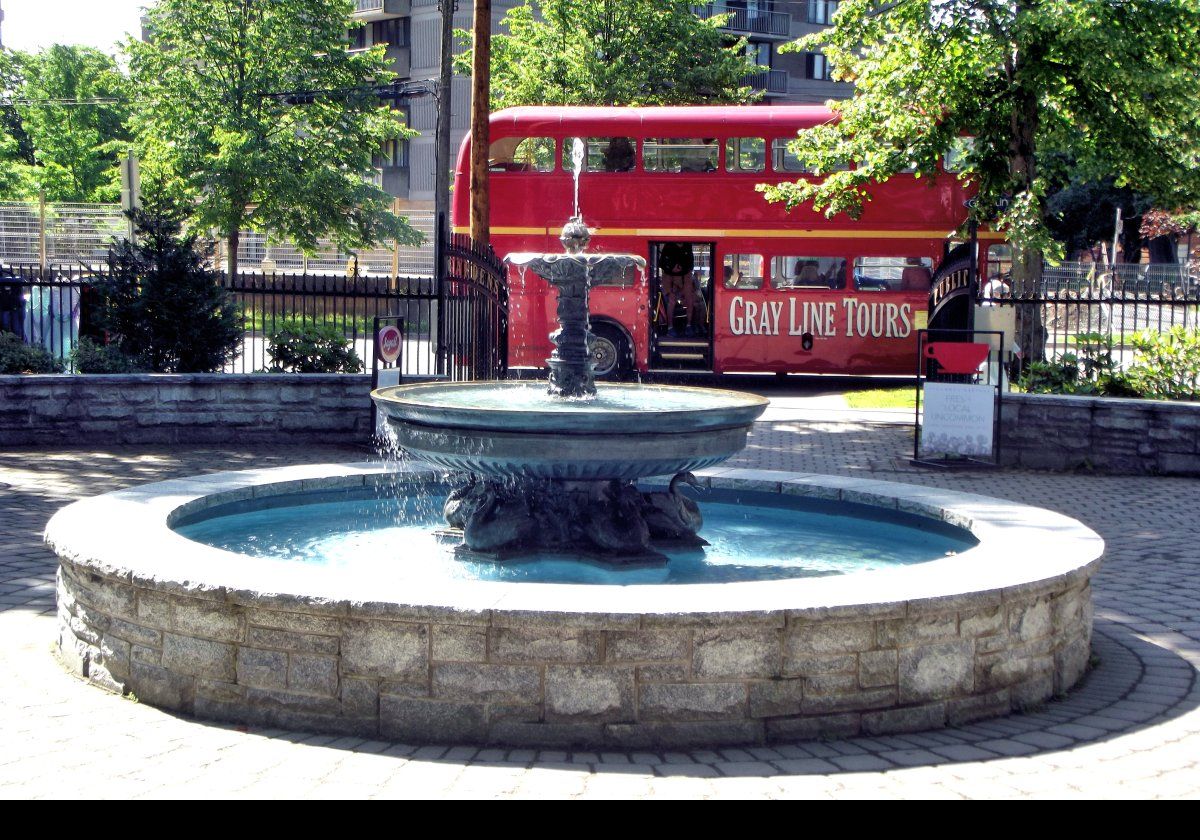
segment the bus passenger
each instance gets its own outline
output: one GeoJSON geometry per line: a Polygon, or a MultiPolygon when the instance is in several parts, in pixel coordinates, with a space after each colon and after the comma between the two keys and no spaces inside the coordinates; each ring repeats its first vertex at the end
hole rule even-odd
{"type": "Polygon", "coordinates": [[[604,153],[604,170],[608,172],[620,172],[633,171],[635,164],[635,151],[629,139],[624,137],[612,137],[604,153]]]}
{"type": "Polygon", "coordinates": [[[917,257],[907,257],[905,261],[905,266],[901,275],[901,291],[917,291],[928,292],[932,283],[932,276],[929,268],[921,263],[921,259],[917,257]]]}
{"type": "Polygon", "coordinates": [[[695,279],[692,274],[694,266],[694,260],[690,244],[670,242],[663,245],[659,257],[659,266],[661,273],[661,288],[665,306],[665,320],[669,335],[673,337],[677,335],[674,324],[676,305],[681,302],[686,309],[685,336],[690,336],[694,333],[693,322],[695,311],[695,279]]]}

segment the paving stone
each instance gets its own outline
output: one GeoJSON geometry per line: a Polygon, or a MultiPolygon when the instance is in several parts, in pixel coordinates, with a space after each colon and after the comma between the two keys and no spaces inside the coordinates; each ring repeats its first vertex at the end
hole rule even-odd
{"type": "MultiPolygon", "coordinates": [[[[1180,764],[1173,745],[1185,756],[1200,754],[1193,671],[1200,652],[1200,623],[1183,621],[1200,601],[1200,560],[1193,549],[1200,537],[1194,510],[1195,480],[1001,471],[985,475],[926,473],[907,468],[908,430],[840,417],[826,424],[835,434],[789,420],[756,424],[751,447],[730,466],[862,475],[1026,500],[1078,516],[1100,531],[1108,546],[1104,567],[1093,583],[1097,617],[1094,649],[1101,663],[1063,703],[1048,703],[1042,713],[952,729],[964,743],[927,746],[928,753],[949,761],[889,771],[780,766],[782,761],[878,760],[883,753],[907,751],[872,739],[775,744],[777,777],[699,778],[724,759],[717,753],[665,753],[653,772],[665,783],[685,785],[652,790],[646,769],[621,782],[633,796],[687,789],[697,796],[745,794],[745,783],[755,795],[926,796],[958,795],[993,798],[1047,794],[1184,798],[1200,794],[1200,772],[1194,767],[1162,773],[1180,764]],[[1016,740],[1035,732],[1068,738],[1069,747],[1039,746],[1016,740]],[[917,770],[928,774],[909,784],[887,780],[917,770]],[[696,774],[661,778],[661,769],[678,766],[696,774]],[[1152,709],[1119,703],[1123,697],[1166,713],[1146,720],[1152,709]],[[835,747],[865,750],[861,755],[842,755],[835,747]],[[1136,626],[1149,630],[1150,639],[1136,638],[1136,626]],[[954,775],[958,768],[973,768],[965,780],[954,775]],[[985,760],[962,746],[998,756],[985,760]],[[1020,777],[1026,791],[1009,784],[1020,777]]],[[[456,782],[487,751],[439,746],[428,748],[397,742],[383,751],[396,760],[413,762],[411,771],[350,787],[336,781],[338,760],[363,739],[314,738],[270,729],[216,726],[156,712],[149,703],[185,704],[194,692],[211,691],[228,678],[204,675],[171,687],[148,679],[136,705],[71,680],[44,658],[53,620],[22,607],[49,605],[40,588],[52,579],[53,559],[36,536],[53,510],[73,498],[139,482],[222,469],[273,466],[296,460],[354,461],[362,456],[350,450],[201,451],[177,448],[150,452],[127,450],[100,453],[0,451],[0,481],[11,486],[0,494],[0,595],[14,608],[0,611],[19,643],[0,651],[7,678],[0,694],[0,723],[21,761],[0,765],[0,782],[7,797],[57,795],[69,788],[75,798],[129,798],[169,792],[216,795],[263,790],[262,768],[303,770],[310,783],[295,792],[305,796],[428,794],[467,789],[456,782]],[[264,744],[281,753],[267,760],[255,756],[264,744]],[[17,782],[1,775],[10,766],[18,768],[17,782]],[[90,762],[73,746],[86,741],[90,762]]],[[[141,596],[121,619],[151,630],[170,630],[170,608],[141,596]]],[[[377,704],[379,675],[360,674],[338,688],[342,708],[377,704]]],[[[247,633],[254,628],[332,636],[330,625],[300,627],[257,607],[247,607],[247,633]]],[[[161,641],[112,633],[132,643],[129,666],[142,677],[162,659],[161,641]]],[[[787,662],[815,676],[814,662],[838,652],[803,652],[794,644],[787,662]]],[[[1040,618],[1016,618],[1019,631],[1033,636],[1040,618]]],[[[492,788],[501,796],[526,789],[507,781],[492,788]]],[[[543,762],[535,757],[515,772],[534,773],[543,762]]],[[[960,617],[962,628],[984,619],[960,617]]],[[[569,790],[544,781],[545,791],[569,790]]]]}

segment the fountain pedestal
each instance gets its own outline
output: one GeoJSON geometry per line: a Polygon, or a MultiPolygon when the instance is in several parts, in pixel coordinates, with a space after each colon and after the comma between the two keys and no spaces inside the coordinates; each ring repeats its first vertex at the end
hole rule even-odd
{"type": "Polygon", "coordinates": [[[645,266],[644,259],[632,255],[583,253],[591,234],[577,215],[562,230],[563,254],[512,254],[507,261],[544,279],[558,290],[558,330],[551,335],[555,348],[547,362],[551,372],[540,402],[523,401],[524,383],[468,383],[388,387],[372,394],[394,433],[399,447],[424,460],[472,475],[451,494],[444,509],[448,526],[462,535],[464,548],[500,559],[533,550],[570,551],[589,560],[598,556],[614,564],[666,562],[653,544],[667,542],[705,545],[697,533],[703,521],[697,505],[682,493],[681,484],[692,482],[690,470],[716,465],[744,447],[748,429],[768,404],[762,397],[705,389],[595,384],[590,352],[588,296],[590,286],[645,266]],[[633,484],[639,477],[675,475],[668,492],[643,493],[633,484]]]}

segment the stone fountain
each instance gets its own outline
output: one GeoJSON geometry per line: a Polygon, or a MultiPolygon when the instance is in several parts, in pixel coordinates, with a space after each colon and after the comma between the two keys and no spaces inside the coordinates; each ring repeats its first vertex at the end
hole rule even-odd
{"type": "Polygon", "coordinates": [[[411,385],[381,389],[371,395],[390,424],[401,449],[431,463],[470,474],[449,496],[444,511],[449,534],[460,537],[466,550],[500,559],[540,550],[559,550],[616,564],[666,562],[654,545],[704,545],[697,533],[703,521],[696,503],[682,494],[680,484],[694,482],[690,471],[720,463],[744,447],[749,427],[768,405],[763,397],[713,389],[595,384],[589,350],[588,295],[590,286],[646,264],[639,256],[585,253],[590,233],[578,215],[565,224],[561,237],[564,254],[512,254],[507,261],[544,278],[558,290],[557,322],[547,384],[497,382],[411,385]],[[635,480],[656,475],[675,475],[668,491],[642,492],[635,480]]]}

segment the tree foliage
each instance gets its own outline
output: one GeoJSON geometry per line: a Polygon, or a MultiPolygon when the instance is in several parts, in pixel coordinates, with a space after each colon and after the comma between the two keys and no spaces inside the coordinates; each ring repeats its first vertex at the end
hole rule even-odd
{"type": "Polygon", "coordinates": [[[128,116],[129,81],[112,57],[89,47],[54,45],[37,54],[6,51],[0,54],[0,81],[11,103],[4,107],[0,120],[6,135],[0,142],[0,188],[10,197],[31,198],[44,191],[48,200],[62,202],[116,202],[120,189],[119,159],[129,145],[128,116]]]}
{"type": "Polygon", "coordinates": [[[963,136],[975,137],[963,175],[979,184],[979,217],[994,220],[1017,248],[1025,274],[1042,253],[1058,253],[1047,225],[1047,197],[1053,186],[1041,168],[1048,149],[1070,162],[1064,180],[1104,181],[1149,195],[1160,207],[1192,205],[1200,194],[1200,6],[1194,0],[843,0],[830,30],[800,40],[796,48],[824,50],[840,79],[855,82],[853,98],[833,105],[839,120],[803,134],[796,143],[798,154],[830,175],[766,190],[769,197],[793,205],[809,201],[827,213],[857,213],[866,197],[866,184],[883,180],[912,164],[924,175],[934,175],[940,157],[963,136]],[[831,171],[840,159],[857,163],[852,171],[831,171]]]}
{"type": "MultiPolygon", "coordinates": [[[[493,108],[537,104],[570,105],[676,105],[714,103],[746,103],[758,98],[744,79],[758,68],[746,57],[744,40],[732,45],[719,28],[723,18],[703,20],[696,15],[691,0],[526,0],[524,5],[511,8],[502,22],[508,34],[494,34],[491,43],[491,104],[493,108]]],[[[456,58],[458,72],[470,72],[470,50],[456,58]]],[[[469,39],[469,32],[458,31],[459,39],[469,39]]]]}
{"type": "Polygon", "coordinates": [[[235,272],[239,230],[245,227],[291,238],[303,249],[315,249],[321,236],[331,236],[350,249],[392,238],[415,244],[421,236],[389,211],[391,197],[366,179],[373,174],[372,156],[386,140],[411,136],[396,114],[364,88],[390,79],[382,45],[366,51],[349,51],[346,36],[353,3],[344,0],[161,0],[148,11],[149,42],[130,41],[127,46],[139,98],[134,116],[142,159],[145,192],[156,192],[167,205],[186,212],[194,224],[217,230],[229,243],[230,270],[235,272]],[[289,104],[280,94],[291,91],[315,92],[308,104],[289,104]]]}

